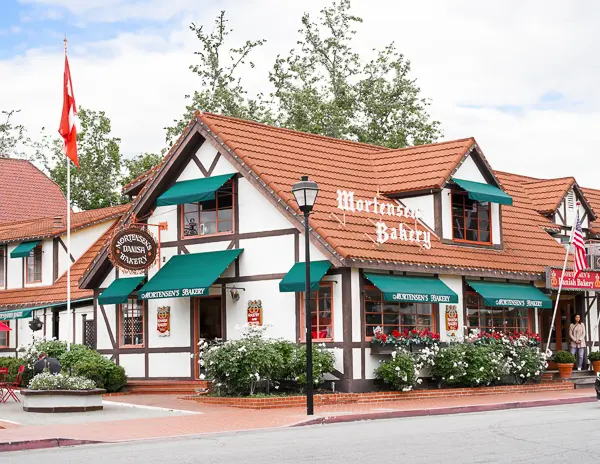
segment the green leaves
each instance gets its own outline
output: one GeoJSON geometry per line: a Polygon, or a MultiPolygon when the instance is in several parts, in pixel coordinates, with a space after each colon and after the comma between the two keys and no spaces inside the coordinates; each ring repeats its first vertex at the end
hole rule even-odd
{"type": "Polygon", "coordinates": [[[351,7],[350,0],[340,0],[321,10],[316,22],[309,14],[302,15],[298,48],[291,50],[287,57],[278,56],[268,77],[273,89],[268,100],[262,94],[250,99],[241,79],[242,64],[254,67],[249,55],[264,44],[264,40],[247,40],[242,47],[227,49],[225,44],[232,29],[227,28],[224,11],[217,16],[213,33],[206,33],[202,26],[190,25],[202,47],[196,54],[200,61],[189,68],[200,77],[201,90],[195,91],[183,117],[167,130],[167,140],[170,144],[182,132],[196,109],[276,125],[294,130],[395,148],[434,142],[441,134],[439,121],[431,121],[426,109],[431,102],[420,96],[420,88],[410,76],[410,62],[390,44],[381,50],[369,62],[353,50],[353,44],[357,25],[362,23],[362,19],[350,13],[351,7]]]}

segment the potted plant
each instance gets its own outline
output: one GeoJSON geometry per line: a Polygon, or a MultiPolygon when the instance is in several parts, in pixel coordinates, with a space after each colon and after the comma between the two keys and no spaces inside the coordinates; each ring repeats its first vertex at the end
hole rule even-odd
{"type": "Polygon", "coordinates": [[[559,351],[554,355],[554,360],[557,365],[559,372],[559,377],[562,379],[570,379],[571,377],[573,367],[576,360],[575,356],[569,352],[565,351],[559,351]]]}
{"type": "Polygon", "coordinates": [[[600,371],[600,352],[593,352],[589,353],[588,358],[593,367],[594,373],[597,375],[600,371]]]}

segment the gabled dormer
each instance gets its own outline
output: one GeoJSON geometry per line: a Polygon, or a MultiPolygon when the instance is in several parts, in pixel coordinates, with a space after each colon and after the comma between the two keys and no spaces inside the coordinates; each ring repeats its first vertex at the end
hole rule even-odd
{"type": "Polygon", "coordinates": [[[584,234],[589,230],[590,222],[594,221],[596,216],[582,189],[578,185],[573,177],[552,179],[533,179],[523,184],[526,189],[536,211],[547,218],[558,227],[553,235],[559,241],[564,242],[568,240],[569,233],[574,223],[576,213],[578,212],[584,234]]]}
{"type": "Polygon", "coordinates": [[[504,191],[500,182],[489,165],[478,145],[474,142],[472,146],[463,156],[453,169],[444,184],[441,194],[442,238],[445,243],[456,245],[501,248],[503,244],[502,235],[502,216],[501,205],[512,206],[512,197],[504,191]]]}

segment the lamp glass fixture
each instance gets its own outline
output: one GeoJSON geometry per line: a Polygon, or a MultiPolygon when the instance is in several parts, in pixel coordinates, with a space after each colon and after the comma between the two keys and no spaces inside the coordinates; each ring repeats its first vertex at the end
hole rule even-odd
{"type": "Polygon", "coordinates": [[[308,176],[302,176],[301,181],[294,184],[292,188],[292,192],[301,211],[306,212],[310,212],[315,204],[319,189],[317,183],[308,179],[308,176]]]}

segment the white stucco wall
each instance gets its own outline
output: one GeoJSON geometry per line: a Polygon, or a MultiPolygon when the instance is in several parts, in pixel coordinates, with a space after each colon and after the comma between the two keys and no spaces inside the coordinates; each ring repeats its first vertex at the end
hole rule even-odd
{"type": "Polygon", "coordinates": [[[444,188],[441,193],[441,198],[442,230],[442,237],[448,240],[452,240],[452,207],[451,190],[447,188],[444,188]]]}
{"type": "MultiPolygon", "coordinates": [[[[100,307],[98,307],[97,329],[96,333],[97,341],[97,349],[101,350],[104,349],[111,349],[113,348],[104,317],[102,314],[100,307]]],[[[116,309],[115,305],[103,305],[110,329],[118,344],[118,336],[116,328],[116,309]]]]}
{"type": "Polygon", "coordinates": [[[149,332],[146,337],[149,348],[166,347],[181,347],[190,346],[190,302],[188,298],[167,298],[163,299],[147,300],[147,306],[148,328],[149,332]],[[157,329],[157,317],[158,307],[170,306],[170,322],[171,330],[169,336],[159,336],[157,329]]]}
{"type": "Polygon", "coordinates": [[[482,183],[488,183],[473,160],[469,155],[462,164],[453,175],[454,178],[482,183]]]}
{"type": "Polygon", "coordinates": [[[145,377],[145,357],[144,353],[138,354],[139,353],[125,354],[122,352],[119,356],[119,365],[123,367],[128,377],[145,377]]]}
{"type": "MultiPolygon", "coordinates": [[[[76,261],[98,240],[116,220],[112,219],[92,226],[77,230],[71,233],[71,254],[76,261]]],[[[65,273],[67,269],[68,260],[66,250],[58,243],[59,258],[58,273],[58,277],[65,273]]],[[[65,246],[67,245],[67,236],[65,234],[60,237],[65,246]]],[[[52,240],[49,240],[50,259],[52,260],[52,240]]],[[[52,267],[50,267],[50,280],[52,277],[52,267]]]]}
{"type": "Polygon", "coordinates": [[[160,377],[164,378],[177,377],[191,377],[190,353],[149,353],[149,377],[160,377]]]}
{"type": "Polygon", "coordinates": [[[414,210],[420,210],[422,215],[421,219],[430,229],[435,230],[434,199],[434,195],[426,195],[414,197],[404,198],[403,197],[400,201],[408,207],[414,210]]]}

